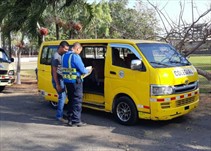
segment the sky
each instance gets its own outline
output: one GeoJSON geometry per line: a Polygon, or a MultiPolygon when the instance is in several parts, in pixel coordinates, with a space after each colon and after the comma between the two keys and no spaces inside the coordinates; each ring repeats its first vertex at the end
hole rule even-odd
{"type": "MultiPolygon", "coordinates": [[[[185,7],[184,12],[183,19],[188,23],[192,22],[193,18],[194,18],[195,21],[199,16],[201,14],[210,8],[211,8],[211,0],[150,0],[150,2],[159,7],[160,10],[161,8],[164,14],[168,14],[171,18],[171,19],[178,20],[181,9],[180,8],[180,3],[181,1],[184,7],[185,7]]],[[[134,5],[133,3],[136,3],[136,0],[129,0],[130,2],[130,7],[134,5]]],[[[142,0],[143,4],[149,7],[147,0],[142,0]]],[[[211,12],[206,18],[207,19],[208,17],[211,21],[211,12]]]]}
{"type": "MultiPolygon", "coordinates": [[[[183,16],[183,20],[187,23],[192,23],[193,18],[194,20],[196,20],[199,16],[199,14],[201,14],[210,8],[211,8],[211,0],[149,0],[152,3],[157,6],[158,6],[159,9],[162,9],[162,12],[166,15],[168,15],[173,21],[177,21],[179,20],[180,6],[180,2],[182,2],[183,6],[185,6],[184,14],[183,16]],[[193,9],[193,13],[192,12],[192,7],[193,9]],[[193,15],[193,17],[192,18],[192,13],[193,15]]],[[[129,0],[128,8],[134,8],[137,3],[137,0],[129,0]]],[[[147,1],[147,0],[142,0],[144,6],[149,7],[147,8],[152,8],[147,1]]],[[[211,12],[207,15],[205,16],[208,16],[204,18],[205,20],[209,19],[211,22],[211,12]]],[[[99,2],[102,0],[88,0],[89,3],[95,2],[99,2]]],[[[203,19],[200,21],[203,22],[203,19]]]]}

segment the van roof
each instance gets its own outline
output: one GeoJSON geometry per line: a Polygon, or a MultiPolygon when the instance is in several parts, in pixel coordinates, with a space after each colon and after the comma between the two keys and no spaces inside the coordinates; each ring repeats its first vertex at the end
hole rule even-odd
{"type": "MultiPolygon", "coordinates": [[[[69,40],[66,40],[70,45],[74,43],[75,42],[84,43],[88,44],[86,43],[125,43],[129,44],[144,43],[165,43],[163,42],[158,41],[144,40],[128,39],[73,39],[69,40]]],[[[53,44],[57,45],[63,40],[58,40],[56,41],[46,41],[42,43],[44,44],[48,44],[46,45],[50,44],[52,45],[53,44]]]]}

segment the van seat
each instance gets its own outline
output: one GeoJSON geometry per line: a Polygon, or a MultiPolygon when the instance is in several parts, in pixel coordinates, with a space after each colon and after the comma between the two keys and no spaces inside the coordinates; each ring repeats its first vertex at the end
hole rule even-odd
{"type": "Polygon", "coordinates": [[[95,74],[95,78],[97,82],[104,82],[104,66],[105,60],[103,59],[97,59],[99,60],[94,60],[92,61],[93,71],[95,74]]]}

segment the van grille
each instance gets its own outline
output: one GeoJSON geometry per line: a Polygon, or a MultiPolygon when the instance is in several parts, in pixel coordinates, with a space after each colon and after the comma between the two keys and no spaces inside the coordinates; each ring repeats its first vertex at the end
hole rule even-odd
{"type": "Polygon", "coordinates": [[[176,103],[176,107],[177,107],[189,104],[193,102],[194,102],[195,97],[191,97],[189,98],[184,99],[180,100],[177,100],[176,103]]]}
{"type": "Polygon", "coordinates": [[[7,70],[0,70],[0,74],[3,75],[7,74],[7,70]]]}
{"type": "Polygon", "coordinates": [[[7,82],[6,83],[10,80],[8,79],[2,79],[1,78],[0,83],[3,82],[1,83],[5,82],[3,83],[7,82]]]}
{"type": "Polygon", "coordinates": [[[175,85],[174,87],[174,91],[175,93],[179,93],[186,92],[194,90],[198,88],[198,82],[196,81],[197,82],[192,82],[187,85],[183,84],[179,85],[175,85]]]}
{"type": "Polygon", "coordinates": [[[170,108],[170,103],[168,102],[163,102],[165,103],[161,103],[161,108],[164,109],[170,108]]]}

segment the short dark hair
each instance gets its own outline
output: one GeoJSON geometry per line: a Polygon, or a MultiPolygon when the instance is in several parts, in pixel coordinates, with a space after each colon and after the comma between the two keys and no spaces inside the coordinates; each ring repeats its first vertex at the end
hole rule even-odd
{"type": "Polygon", "coordinates": [[[82,47],[80,43],[79,42],[75,42],[73,45],[74,48],[78,47],[82,47]]]}
{"type": "Polygon", "coordinates": [[[68,46],[69,48],[69,43],[66,41],[61,41],[59,46],[66,47],[64,46],[68,46]]]}

